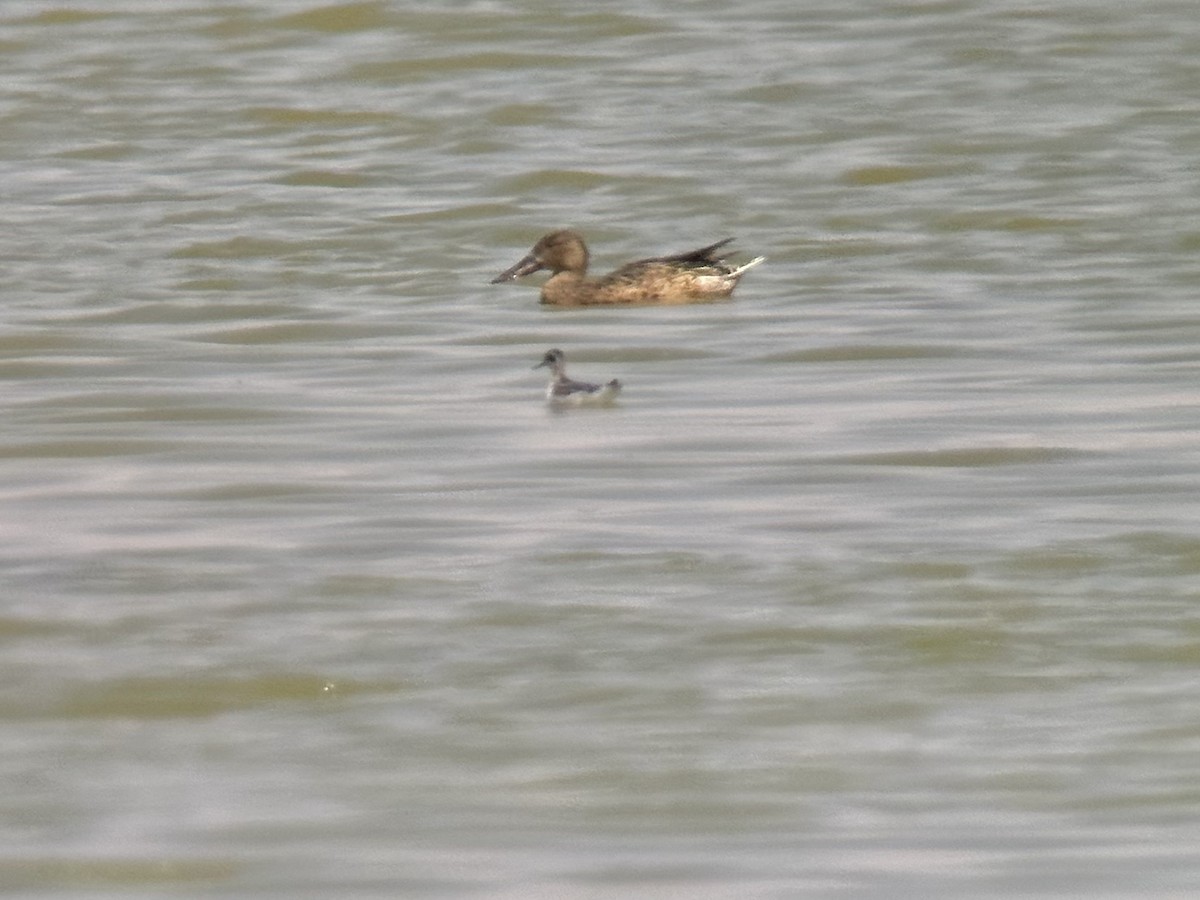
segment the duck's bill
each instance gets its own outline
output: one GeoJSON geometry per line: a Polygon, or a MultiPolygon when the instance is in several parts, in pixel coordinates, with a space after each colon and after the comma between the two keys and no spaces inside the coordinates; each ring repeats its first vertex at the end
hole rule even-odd
{"type": "Polygon", "coordinates": [[[529,254],[511,267],[492,279],[490,283],[494,284],[517,279],[533,273],[542,268],[542,264],[533,254],[529,254]]]}

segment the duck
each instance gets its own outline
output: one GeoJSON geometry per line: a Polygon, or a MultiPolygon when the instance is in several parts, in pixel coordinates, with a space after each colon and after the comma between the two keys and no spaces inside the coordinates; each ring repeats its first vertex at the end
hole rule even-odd
{"type": "Polygon", "coordinates": [[[601,405],[611,403],[623,387],[619,380],[613,379],[602,385],[573,380],[566,375],[565,366],[565,355],[562,350],[556,348],[547,351],[540,362],[532,368],[536,369],[547,367],[551,369],[551,378],[546,390],[546,400],[552,404],[601,405]]]}
{"type": "Polygon", "coordinates": [[[709,302],[729,297],[745,272],[763,262],[765,257],[759,256],[740,266],[730,266],[718,252],[735,239],[727,238],[689,252],[631,262],[602,277],[588,278],[589,251],[581,234],[570,228],[544,235],[520,261],[491,280],[492,284],[515,280],[544,269],[552,273],[541,289],[541,304],[569,307],[615,305],[667,305],[709,302]]]}

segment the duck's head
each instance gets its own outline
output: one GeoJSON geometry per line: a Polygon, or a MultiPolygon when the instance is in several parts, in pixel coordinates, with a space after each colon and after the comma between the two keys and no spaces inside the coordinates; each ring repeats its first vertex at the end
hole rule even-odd
{"type": "Polygon", "coordinates": [[[543,269],[549,270],[553,273],[564,271],[574,272],[583,275],[587,269],[589,258],[588,251],[580,233],[568,229],[552,232],[542,237],[534,246],[530,252],[513,266],[491,280],[493,284],[520,278],[543,269]]]}

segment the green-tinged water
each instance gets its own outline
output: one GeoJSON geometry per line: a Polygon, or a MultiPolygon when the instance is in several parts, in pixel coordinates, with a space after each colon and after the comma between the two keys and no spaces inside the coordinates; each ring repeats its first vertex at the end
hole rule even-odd
{"type": "Polygon", "coordinates": [[[1200,261],[1200,21],[1190,3],[791,2],[458,3],[414,11],[401,2],[28,2],[0,8],[0,389],[0,786],[0,893],[18,896],[364,897],[731,900],[804,897],[1187,898],[1200,882],[1200,261]],[[555,311],[537,304],[537,283],[488,285],[544,232],[568,225],[589,237],[595,270],[736,235],[742,259],[765,254],[730,302],[688,307],[555,311]],[[550,411],[536,364],[551,346],[565,349],[573,376],[626,385],[613,408],[550,411]]]}

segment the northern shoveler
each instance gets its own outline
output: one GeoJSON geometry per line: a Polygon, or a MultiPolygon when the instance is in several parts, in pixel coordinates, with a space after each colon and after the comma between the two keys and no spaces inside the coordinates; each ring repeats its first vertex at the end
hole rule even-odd
{"type": "Polygon", "coordinates": [[[577,381],[567,377],[565,370],[565,354],[559,349],[550,349],[533,369],[549,367],[553,373],[546,392],[546,400],[555,404],[605,404],[611,402],[621,390],[622,384],[615,378],[603,385],[577,381]]]}
{"type": "Polygon", "coordinates": [[[718,251],[734,239],[728,238],[686,253],[631,262],[603,277],[587,278],[589,253],[581,234],[572,230],[560,230],[543,236],[525,257],[492,280],[493,284],[516,279],[542,269],[550,269],[551,277],[541,288],[541,303],[550,305],[570,306],[652,304],[682,304],[715,300],[730,296],[744,272],[764,261],[763,255],[735,268],[727,264],[718,251]]]}

